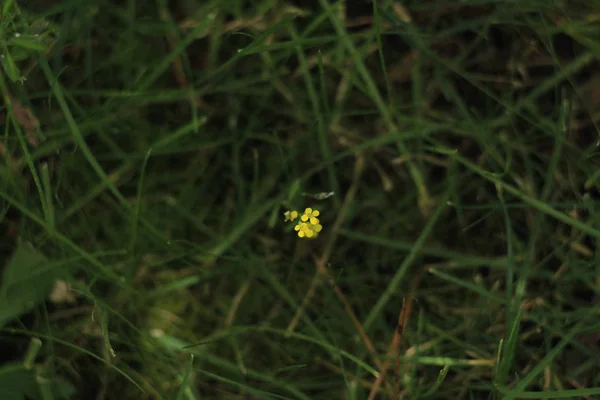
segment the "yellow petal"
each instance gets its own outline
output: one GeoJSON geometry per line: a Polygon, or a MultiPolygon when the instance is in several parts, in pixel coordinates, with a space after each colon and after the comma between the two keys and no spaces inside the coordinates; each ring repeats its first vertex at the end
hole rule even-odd
{"type": "Polygon", "coordinates": [[[296,219],[297,217],[298,219],[298,212],[296,211],[292,211],[290,214],[290,218],[292,221],[296,219]]]}
{"type": "Polygon", "coordinates": [[[300,225],[296,225],[294,228],[295,231],[299,231],[301,229],[300,225]]]}
{"type": "Polygon", "coordinates": [[[298,236],[301,238],[305,236],[305,232],[301,230],[299,231],[298,232],[298,236]]]}
{"type": "Polygon", "coordinates": [[[312,216],[314,217],[318,217],[320,214],[321,213],[317,210],[315,210],[312,212],[312,216]]]}
{"type": "Polygon", "coordinates": [[[301,220],[305,222],[305,220],[306,222],[309,218],[307,214],[303,214],[301,217],[301,220]]]}
{"type": "Polygon", "coordinates": [[[314,232],[312,230],[308,229],[307,229],[305,233],[307,238],[310,238],[314,236],[314,232]]]}
{"type": "Polygon", "coordinates": [[[312,208],[306,208],[305,210],[305,214],[306,214],[310,215],[313,211],[312,208]]]}
{"type": "Polygon", "coordinates": [[[320,232],[322,229],[322,225],[318,224],[317,224],[312,227],[312,229],[316,232],[320,232]]]}
{"type": "Polygon", "coordinates": [[[313,225],[315,225],[319,224],[319,220],[317,218],[313,217],[310,218],[310,223],[313,225]]]}

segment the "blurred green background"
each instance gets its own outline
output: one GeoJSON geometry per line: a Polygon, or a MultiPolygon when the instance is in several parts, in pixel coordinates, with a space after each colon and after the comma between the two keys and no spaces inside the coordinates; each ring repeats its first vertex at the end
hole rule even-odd
{"type": "Polygon", "coordinates": [[[0,399],[497,399],[600,398],[600,255],[595,251],[600,237],[600,129],[600,1],[498,0],[309,0],[104,0],[28,1],[4,0],[0,6],[0,317],[0,399]],[[316,239],[299,238],[284,211],[317,209],[323,229],[316,239]]]}

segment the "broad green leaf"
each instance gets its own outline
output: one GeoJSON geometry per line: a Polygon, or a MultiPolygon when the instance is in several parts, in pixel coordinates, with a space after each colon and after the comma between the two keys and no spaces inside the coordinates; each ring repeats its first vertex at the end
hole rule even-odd
{"type": "Polygon", "coordinates": [[[13,363],[0,367],[0,399],[5,400],[41,400],[44,398],[40,389],[41,382],[46,382],[50,389],[50,393],[57,399],[71,399],[75,391],[74,387],[67,381],[60,377],[56,377],[55,381],[48,381],[49,377],[40,378],[39,375],[36,379],[36,368],[30,369],[25,368],[23,364],[17,363],[13,363]]]}
{"type": "Polygon", "coordinates": [[[0,368],[0,399],[5,400],[14,400],[39,399],[40,395],[33,370],[25,370],[22,364],[8,364],[0,368]]]}
{"type": "Polygon", "coordinates": [[[42,397],[41,395],[40,400],[53,399],[72,399],[75,392],[75,389],[72,384],[62,378],[63,377],[58,376],[53,380],[51,380],[51,376],[45,376],[41,379],[38,374],[38,379],[37,379],[42,397]]]}
{"type": "Polygon", "coordinates": [[[10,44],[16,46],[26,49],[35,51],[42,52],[46,50],[46,46],[42,43],[37,38],[29,36],[18,36],[20,37],[15,37],[10,40],[10,44]]]}
{"type": "Polygon", "coordinates": [[[4,70],[9,78],[14,82],[19,81],[21,76],[19,68],[18,68],[9,52],[5,52],[0,59],[4,70]]]}
{"type": "Polygon", "coordinates": [[[45,256],[32,247],[22,244],[15,252],[4,269],[0,289],[0,328],[10,321],[30,311],[47,297],[60,270],[60,264],[52,264],[48,262],[45,256]]]}
{"type": "Polygon", "coordinates": [[[7,17],[10,10],[10,9],[13,5],[14,0],[6,0],[4,3],[2,11],[2,15],[3,17],[7,17]]]}
{"type": "Polygon", "coordinates": [[[56,377],[58,378],[53,382],[54,396],[59,399],[72,399],[75,392],[75,389],[73,385],[60,377],[56,377]]]}

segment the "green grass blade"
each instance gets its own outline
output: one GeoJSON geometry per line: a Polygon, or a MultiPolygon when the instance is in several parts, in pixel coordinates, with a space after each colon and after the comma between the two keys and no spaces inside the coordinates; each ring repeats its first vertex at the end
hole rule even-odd
{"type": "Polygon", "coordinates": [[[372,325],[380,315],[387,304],[393,295],[398,293],[398,287],[414,261],[420,252],[422,247],[434,228],[443,211],[447,209],[446,201],[449,196],[448,192],[429,218],[423,230],[414,244],[411,248],[407,256],[398,269],[392,278],[389,284],[382,294],[365,319],[363,323],[364,330],[368,331],[372,325]]]}

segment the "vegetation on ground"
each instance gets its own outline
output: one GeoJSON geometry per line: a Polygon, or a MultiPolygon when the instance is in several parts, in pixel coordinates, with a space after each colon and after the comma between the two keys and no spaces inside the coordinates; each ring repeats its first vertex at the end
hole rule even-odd
{"type": "Polygon", "coordinates": [[[600,398],[600,254],[596,250],[600,237],[600,3],[596,0],[405,0],[250,0],[70,0],[66,1],[4,0],[0,6],[0,389],[0,399],[499,399],[600,398]]]}

